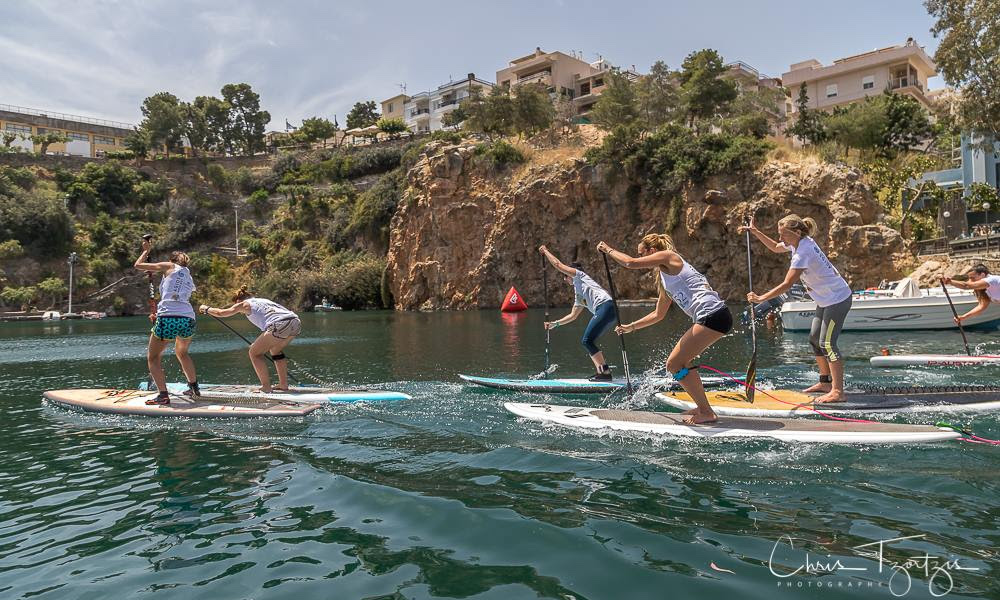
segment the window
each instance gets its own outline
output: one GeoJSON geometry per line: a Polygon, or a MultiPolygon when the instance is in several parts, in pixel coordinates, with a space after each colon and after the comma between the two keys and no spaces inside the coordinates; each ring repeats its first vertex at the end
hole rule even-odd
{"type": "Polygon", "coordinates": [[[589,94],[591,91],[591,87],[590,83],[582,83],[581,86],[580,92],[581,96],[589,94]]]}
{"type": "Polygon", "coordinates": [[[594,82],[594,87],[599,87],[604,85],[604,83],[603,78],[596,78],[594,82]]]}
{"type": "Polygon", "coordinates": [[[874,88],[874,76],[867,76],[862,79],[862,86],[865,90],[874,88]]]}
{"type": "Polygon", "coordinates": [[[37,129],[37,133],[38,135],[42,135],[48,132],[49,130],[45,128],[39,127],[37,129]]]}
{"type": "Polygon", "coordinates": [[[389,102],[387,112],[392,113],[394,110],[394,104],[389,102]]]}
{"type": "Polygon", "coordinates": [[[832,98],[838,95],[838,84],[831,84],[826,86],[826,98],[832,98]]]}
{"type": "Polygon", "coordinates": [[[6,123],[5,130],[9,132],[25,134],[30,135],[32,132],[32,128],[29,126],[22,125],[11,123],[6,123]]]}
{"type": "Polygon", "coordinates": [[[111,145],[115,145],[115,138],[106,136],[94,135],[94,143],[96,144],[111,145]]]}
{"type": "Polygon", "coordinates": [[[90,139],[89,135],[73,132],[68,132],[67,137],[72,141],[85,141],[89,143],[90,139]]]}

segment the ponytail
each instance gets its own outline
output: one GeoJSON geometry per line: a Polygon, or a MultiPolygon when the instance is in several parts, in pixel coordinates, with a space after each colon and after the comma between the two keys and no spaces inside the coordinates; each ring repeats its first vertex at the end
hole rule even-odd
{"type": "Polygon", "coordinates": [[[795,214],[791,214],[784,217],[778,222],[778,226],[787,229],[796,233],[801,237],[813,236],[818,229],[817,223],[813,218],[809,217],[802,218],[795,214]]]}
{"type": "Polygon", "coordinates": [[[232,297],[232,301],[235,303],[241,302],[253,296],[254,295],[248,291],[248,286],[244,284],[236,291],[232,297]]]}
{"type": "Polygon", "coordinates": [[[658,251],[665,251],[663,250],[675,251],[675,245],[670,235],[665,233],[661,234],[651,233],[646,235],[641,239],[640,244],[648,249],[658,251]]]}

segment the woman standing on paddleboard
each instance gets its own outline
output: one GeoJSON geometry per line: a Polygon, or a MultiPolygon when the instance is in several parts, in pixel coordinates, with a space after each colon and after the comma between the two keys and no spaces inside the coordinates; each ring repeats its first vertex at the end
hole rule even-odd
{"type": "Polygon", "coordinates": [[[981,313],[988,309],[991,302],[1000,302],[1000,276],[992,275],[984,264],[976,264],[967,273],[968,282],[955,281],[947,277],[942,278],[943,284],[973,291],[978,301],[978,305],[962,315],[956,317],[955,322],[960,325],[964,321],[981,313]]]}
{"type": "Polygon", "coordinates": [[[612,381],[611,368],[606,362],[602,352],[596,344],[596,340],[610,330],[615,320],[614,306],[610,295],[575,262],[569,267],[560,261],[543,245],[538,248],[540,253],[560,272],[566,276],[566,281],[574,287],[575,298],[573,307],[567,316],[544,324],[546,329],[553,329],[576,320],[584,309],[589,310],[593,315],[586,329],[581,342],[586,349],[596,369],[596,373],[589,381],[612,381]]]}
{"type": "Polygon", "coordinates": [[[145,401],[151,405],[155,404],[168,405],[169,401],[165,376],[161,362],[162,353],[170,342],[174,340],[175,354],[188,381],[188,390],[183,394],[199,398],[200,392],[197,381],[195,365],[188,352],[195,330],[195,313],[189,297],[196,289],[188,267],[189,258],[184,252],[176,251],[171,253],[169,262],[146,262],[151,246],[150,238],[142,241],[142,251],[134,265],[135,269],[161,274],[160,299],[156,306],[155,321],[149,340],[147,355],[148,368],[159,392],[157,398],[145,401]]]}
{"type": "Polygon", "coordinates": [[[817,229],[816,221],[791,214],[778,221],[777,231],[780,241],[775,241],[755,227],[753,219],[746,225],[739,228],[738,233],[749,231],[769,249],[776,253],[791,253],[791,264],[783,282],[764,294],[758,295],[752,291],[746,295],[751,303],[761,303],[783,294],[801,279],[817,307],[811,326],[809,339],[820,373],[820,381],[803,391],[825,393],[815,399],[816,403],[844,401],[844,369],[842,357],[837,344],[838,338],[852,304],[852,289],[812,238],[817,229]]]}
{"type": "Polygon", "coordinates": [[[691,424],[715,422],[717,418],[707,399],[697,367],[692,366],[692,360],[732,330],[732,315],[721,298],[711,287],[705,277],[684,260],[676,251],[671,237],[666,234],[647,234],[638,245],[639,259],[613,249],[602,240],[596,248],[628,269],[654,269],[659,276],[658,281],[659,294],[655,310],[642,318],[616,328],[619,334],[630,333],[661,321],[674,301],[695,322],[680,338],[668,357],[666,365],[667,369],[697,404],[685,422],[691,424]]]}
{"type": "Polygon", "coordinates": [[[250,359],[261,384],[260,391],[266,393],[272,392],[268,366],[264,356],[269,352],[276,368],[279,380],[277,391],[289,391],[287,360],[282,350],[301,332],[301,321],[295,313],[283,306],[265,298],[259,298],[248,292],[248,288],[245,284],[233,296],[233,305],[226,309],[214,308],[204,305],[199,306],[200,313],[222,318],[228,317],[241,313],[246,315],[249,321],[259,328],[262,332],[251,345],[249,349],[250,359]]]}

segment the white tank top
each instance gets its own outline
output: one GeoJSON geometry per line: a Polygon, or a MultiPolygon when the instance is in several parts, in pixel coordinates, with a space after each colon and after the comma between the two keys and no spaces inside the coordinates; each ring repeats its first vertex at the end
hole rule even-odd
{"type": "Polygon", "coordinates": [[[196,288],[188,268],[177,265],[160,280],[160,299],[157,305],[157,316],[170,316],[196,318],[195,311],[189,300],[196,288]]]}
{"type": "Polygon", "coordinates": [[[712,289],[704,276],[682,259],[682,268],[678,276],[670,275],[662,270],[659,271],[661,282],[665,291],[680,308],[695,322],[703,319],[725,306],[725,304],[717,293],[712,289]]]}
{"type": "Polygon", "coordinates": [[[988,296],[992,302],[1000,302],[1000,276],[994,275],[989,275],[984,279],[988,284],[986,291],[988,296]]]}
{"type": "Polygon", "coordinates": [[[268,326],[278,322],[290,319],[297,318],[296,314],[283,306],[267,299],[253,297],[246,300],[249,305],[251,310],[248,319],[262,331],[266,330],[268,326]]]}

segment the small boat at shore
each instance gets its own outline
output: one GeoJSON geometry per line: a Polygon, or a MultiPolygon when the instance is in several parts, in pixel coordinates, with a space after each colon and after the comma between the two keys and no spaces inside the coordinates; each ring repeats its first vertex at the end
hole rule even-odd
{"type": "Polygon", "coordinates": [[[339,306],[331,305],[318,304],[313,307],[314,312],[331,312],[340,311],[343,309],[339,306]]]}
{"type": "MultiPolygon", "coordinates": [[[[843,331],[928,330],[957,329],[948,299],[940,288],[920,289],[912,279],[902,279],[893,289],[857,291],[843,327],[843,331]]],[[[788,331],[809,331],[816,306],[815,301],[792,301],[783,303],[780,311],[783,328],[788,331]]],[[[975,327],[997,327],[1000,323],[1000,307],[992,304],[985,312],[963,322],[966,328],[975,327]]],[[[978,301],[972,292],[950,287],[948,291],[956,311],[961,314],[976,306],[978,301]]]]}

